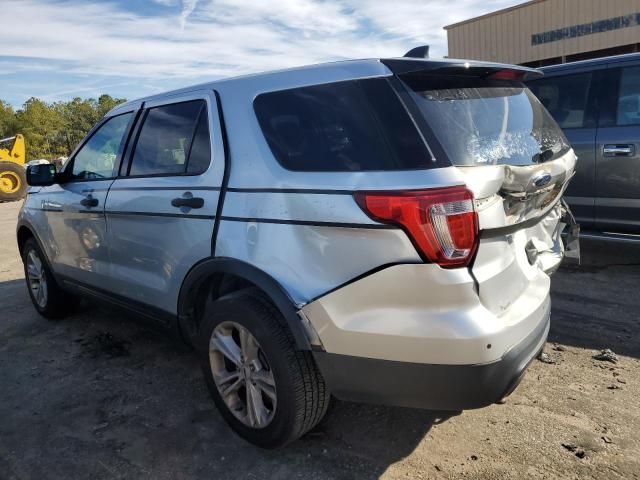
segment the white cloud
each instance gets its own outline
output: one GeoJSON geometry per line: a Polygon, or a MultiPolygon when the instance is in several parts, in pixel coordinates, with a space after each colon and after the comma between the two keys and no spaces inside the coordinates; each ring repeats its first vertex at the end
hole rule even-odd
{"type": "Polygon", "coordinates": [[[198,0],[182,0],[182,10],[180,16],[180,22],[181,30],[184,30],[186,22],[189,17],[193,12],[197,6],[198,0]]]}
{"type": "Polygon", "coordinates": [[[515,0],[458,0],[454,2],[439,0],[280,0],[276,2],[260,0],[154,0],[158,14],[137,13],[135,1],[127,11],[117,4],[96,1],[3,0],[3,18],[12,20],[3,23],[0,56],[26,57],[34,70],[57,63],[66,73],[121,77],[156,82],[173,79],[212,78],[339,59],[386,56],[399,56],[416,45],[431,44],[434,57],[447,54],[444,25],[519,2],[515,0]]]}

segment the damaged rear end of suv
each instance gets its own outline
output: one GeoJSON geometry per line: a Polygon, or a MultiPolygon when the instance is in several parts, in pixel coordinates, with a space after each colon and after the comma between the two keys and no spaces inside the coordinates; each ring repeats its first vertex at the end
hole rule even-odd
{"type": "Polygon", "coordinates": [[[433,162],[445,160],[452,185],[421,188],[409,184],[400,189],[357,191],[354,199],[372,220],[403,229],[424,263],[385,265],[303,307],[302,311],[322,337],[322,350],[314,355],[334,395],[346,399],[432,409],[459,410],[482,407],[502,400],[516,388],[530,362],[542,351],[550,326],[550,275],[557,269],[565,255],[578,256],[578,227],[561,197],[575,171],[576,157],[558,125],[521,81],[541,74],[537,70],[479,62],[435,62],[402,58],[382,61],[395,75],[388,79],[428,148],[433,162]]]}

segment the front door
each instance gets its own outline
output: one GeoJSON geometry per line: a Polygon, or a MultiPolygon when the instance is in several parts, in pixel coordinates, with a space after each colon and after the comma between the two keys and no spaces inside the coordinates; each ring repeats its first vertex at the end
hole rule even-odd
{"type": "Polygon", "coordinates": [[[109,253],[111,264],[109,289],[122,297],[149,305],[170,313],[176,313],[178,295],[183,280],[191,267],[200,260],[211,256],[211,245],[219,193],[224,171],[224,153],[216,100],[212,91],[201,91],[146,103],[135,135],[136,140],[129,150],[121,175],[110,188],[106,203],[109,253]]]}
{"type": "Polygon", "coordinates": [[[50,247],[49,254],[54,269],[57,273],[75,281],[99,287],[109,275],[109,261],[106,243],[106,226],[104,208],[108,189],[116,176],[126,137],[134,116],[132,111],[106,119],[98,128],[94,129],[66,165],[63,175],[63,182],[47,188],[46,195],[46,212],[52,232],[51,238],[53,243],[50,247]]]}
{"type": "Polygon", "coordinates": [[[596,154],[596,188],[595,213],[597,227],[601,230],[620,232],[640,233],[640,66],[609,69],[611,87],[609,91],[615,92],[611,102],[605,106],[610,112],[601,122],[597,137],[596,154]]]}

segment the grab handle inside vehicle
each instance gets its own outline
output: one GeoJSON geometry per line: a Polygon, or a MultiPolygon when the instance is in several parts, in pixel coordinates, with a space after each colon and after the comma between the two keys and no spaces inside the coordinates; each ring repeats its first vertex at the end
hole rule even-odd
{"type": "Polygon", "coordinates": [[[603,146],[603,152],[604,156],[611,157],[617,157],[621,156],[626,157],[635,155],[635,146],[631,144],[626,144],[622,145],[618,144],[608,144],[603,146]]]}

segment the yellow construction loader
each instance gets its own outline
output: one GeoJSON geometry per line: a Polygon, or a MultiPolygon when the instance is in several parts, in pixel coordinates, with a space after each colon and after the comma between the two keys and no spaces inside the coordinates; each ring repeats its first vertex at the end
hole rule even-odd
{"type": "Polygon", "coordinates": [[[0,139],[0,202],[18,200],[25,196],[27,188],[25,166],[26,159],[25,154],[25,143],[23,135],[17,134],[16,136],[0,139]]]}

